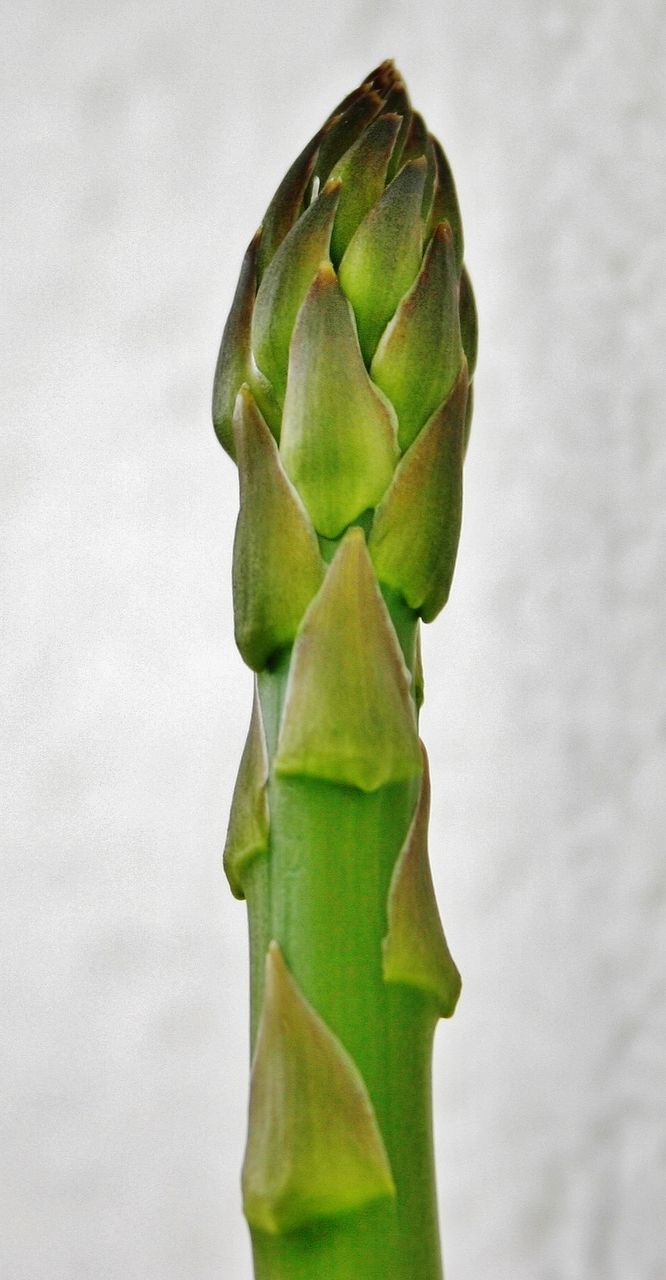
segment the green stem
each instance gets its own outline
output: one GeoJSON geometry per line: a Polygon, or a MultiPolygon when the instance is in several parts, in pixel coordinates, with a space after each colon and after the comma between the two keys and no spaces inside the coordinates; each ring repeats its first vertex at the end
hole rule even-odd
{"type": "MultiPolygon", "coordinates": [[[[387,903],[391,877],[414,811],[420,782],[393,783],[371,792],[312,779],[276,776],[271,766],[269,786],[270,849],[249,868],[245,886],[250,919],[253,1043],[263,999],[265,954],[271,940],[276,939],[300,991],[351,1055],[367,1086],[392,1169],[398,1195],[353,1213],[277,1237],[253,1230],[256,1280],[439,1280],[441,1274],[432,1143],[430,1065],[436,1010],[429,996],[415,989],[385,982],[382,972],[382,941],[387,931],[387,903]]],[[[288,675],[290,653],[285,652],[275,668],[260,675],[258,685],[269,756],[272,765],[288,675]]],[[[413,672],[416,634],[416,617],[394,598],[387,601],[407,661],[413,672]]]]}

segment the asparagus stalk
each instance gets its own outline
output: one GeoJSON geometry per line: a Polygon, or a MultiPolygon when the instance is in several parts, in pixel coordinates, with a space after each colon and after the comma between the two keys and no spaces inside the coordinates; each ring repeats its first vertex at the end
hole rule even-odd
{"type": "Polygon", "coordinates": [[[213,399],[214,424],[221,443],[239,467],[240,506],[233,556],[235,635],[241,655],[256,675],[252,718],[232,803],[224,860],[232,892],[248,902],[250,942],[252,1063],[248,1135],[242,1180],[257,1280],[435,1280],[441,1276],[432,1139],[430,1067],[435,1022],[454,1013],[461,983],[440,923],[428,861],[429,768],[416,726],[422,694],[418,624],[434,618],[448,598],[460,530],[462,467],[469,427],[477,325],[453,178],[444,154],[416,111],[393,64],[387,61],[340,104],[288,171],[246,253],[219,355],[213,399]]]}

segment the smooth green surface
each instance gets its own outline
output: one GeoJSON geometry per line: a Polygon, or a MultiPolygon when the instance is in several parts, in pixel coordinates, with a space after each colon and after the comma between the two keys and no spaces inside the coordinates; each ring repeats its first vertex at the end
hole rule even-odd
{"type": "MultiPolygon", "coordinates": [[[[269,787],[271,821],[269,858],[257,859],[250,870],[258,883],[246,886],[251,925],[254,1024],[262,1003],[265,948],[275,937],[301,992],[352,1057],[366,1085],[389,1158],[398,1195],[395,1204],[376,1205],[278,1237],[254,1230],[253,1245],[257,1280],[437,1280],[441,1277],[431,1126],[430,1066],[432,1037],[437,1016],[433,1000],[417,990],[386,983],[382,971],[382,943],[387,931],[387,907],[391,878],[413,816],[419,787],[419,779],[384,786],[371,793],[308,778],[281,778],[272,772],[269,787]]],[[[287,651],[273,669],[257,678],[270,758],[274,756],[289,667],[287,651]]],[[[414,661],[417,618],[389,593],[388,600],[403,652],[414,661]]]]}
{"type": "MultiPolygon", "coordinates": [[[[398,1243],[398,1214],[394,1203],[382,1202],[339,1220],[332,1231],[329,1222],[316,1223],[289,1236],[277,1237],[255,1231],[253,1238],[255,1280],[415,1280],[417,1273],[395,1272],[398,1243]]],[[[420,1280],[428,1280],[426,1271],[420,1280]]]]}

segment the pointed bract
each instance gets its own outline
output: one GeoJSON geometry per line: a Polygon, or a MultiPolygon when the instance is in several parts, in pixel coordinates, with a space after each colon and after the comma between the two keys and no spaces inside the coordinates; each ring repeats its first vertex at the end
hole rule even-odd
{"type": "Polygon", "coordinates": [[[378,502],[391,479],[397,455],[396,425],[393,411],[367,375],[358,345],[350,306],[341,292],[332,267],[322,266],[299,312],[292,339],[280,447],[285,469],[301,495],[319,533],[329,538],[336,537],[351,521],[378,502]]]}
{"type": "Polygon", "coordinates": [[[245,897],[242,883],[244,870],[254,858],[268,850],[269,827],[269,812],[267,794],[268,772],[268,757],[259,701],[255,683],[251,721],[241,760],[233,795],[223,859],[225,872],[234,896],[241,899],[245,897]]]}
{"type": "Polygon", "coordinates": [[[471,382],[468,391],[465,418],[463,450],[463,456],[465,456],[468,448],[474,405],[474,383],[471,382]]]}
{"type": "Polygon", "coordinates": [[[394,84],[398,82],[402,83],[402,79],[400,73],[396,67],[394,59],[390,58],[383,60],[367,77],[368,81],[383,95],[388,94],[394,84]]]}
{"type": "Polygon", "coordinates": [[[249,379],[250,359],[250,336],[257,275],[257,253],[261,235],[258,231],[250,243],[244,257],[234,298],[224,329],[215,372],[212,407],[214,428],[222,446],[235,460],[235,448],[233,434],[233,416],[236,398],[241,383],[249,379]]]}
{"type": "Polygon", "coordinates": [[[355,312],[361,349],[365,360],[369,365],[383,330],[418,273],[421,263],[422,241],[421,207],[426,173],[426,160],[422,158],[406,164],[367,215],[356,231],[340,263],[339,274],[340,283],[355,312]]]}
{"type": "Polygon", "coordinates": [[[478,322],[475,298],[470,278],[467,270],[464,266],[460,278],[459,295],[460,323],[462,342],[468,365],[470,380],[473,376],[476,366],[478,343],[478,322]]]}
{"type": "Polygon", "coordinates": [[[252,350],[257,366],[271,384],[279,400],[283,400],[286,387],[289,347],[296,316],[321,262],[328,257],[331,232],[340,193],[339,184],[328,184],[284,238],[266,270],[257,294],[252,321],[252,350]]]}
{"type": "Polygon", "coordinates": [[[261,670],[275,651],[293,640],[308,604],[321,585],[324,570],[315,533],[303,505],[283,469],[275,442],[248,388],[244,386],[239,393],[234,418],[234,428],[238,460],[241,502],[234,543],[233,564],[234,609],[236,642],[245,661],[255,670],[261,670]]]}
{"type": "Polygon", "coordinates": [[[371,78],[367,77],[363,82],[348,93],[336,106],[331,112],[327,120],[327,126],[336,125],[342,116],[343,117],[350,107],[367,94],[371,90],[375,89],[375,85],[371,82],[371,78]]]}
{"type": "Polygon", "coordinates": [[[247,1144],[242,1176],[244,1211],[250,1226],[270,1234],[284,1234],[302,1226],[355,1211],[372,1202],[396,1195],[387,1155],[365,1083],[349,1054],[301,993],[285,963],[277,942],[271,943],[267,957],[265,995],[252,1070],[247,1144]]]}
{"type": "Polygon", "coordinates": [[[420,113],[412,111],[402,153],[400,159],[401,166],[410,160],[416,159],[422,156],[427,156],[429,137],[425,123],[420,113]]]}
{"type": "Polygon", "coordinates": [[[357,228],[372,206],[380,197],[384,188],[388,163],[400,126],[400,118],[395,115],[380,115],[364,132],[358,140],[342,157],[331,173],[331,179],[341,181],[342,187],[331,242],[331,258],[335,264],[339,263],[349,242],[357,228]]]}
{"type": "Polygon", "coordinates": [[[307,189],[311,180],[320,145],[328,127],[326,124],[307,144],[290,168],[280,184],[267,210],[262,223],[262,232],[258,258],[258,277],[260,280],[274,254],[284,238],[302,212],[307,189]]]}
{"type": "Polygon", "coordinates": [[[458,306],[458,282],[450,226],[443,222],[436,228],[417,278],[384,332],[371,365],[371,376],[388,397],[397,413],[399,445],[403,451],[412,443],[422,426],[450,392],[462,364],[462,352],[458,306]]]}
{"type": "Polygon", "coordinates": [[[353,97],[353,99],[343,112],[331,119],[321,146],[314,171],[321,183],[326,182],[335,165],[377,115],[383,104],[382,98],[375,90],[361,88],[353,97]]]}
{"type": "Polygon", "coordinates": [[[422,658],[422,649],[420,627],[416,631],[416,642],[413,687],[416,706],[418,711],[422,707],[424,700],[424,676],[422,658]]]}
{"type": "Polygon", "coordinates": [[[423,156],[426,160],[426,175],[422,203],[422,217],[426,220],[432,206],[436,168],[436,163],[434,149],[423,118],[418,112],[413,112],[411,118],[401,157],[401,165],[408,161],[423,156]]]}
{"type": "Polygon", "coordinates": [[[462,473],[467,374],[464,364],[456,385],[445,404],[435,413],[399,463],[390,487],[376,511],[369,539],[369,550],[380,581],[401,592],[408,604],[427,621],[432,620],[447,601],[456,558],[462,514],[462,473]]]}
{"type": "Polygon", "coordinates": [[[401,125],[397,141],[392,154],[387,175],[387,181],[390,182],[395,176],[403,163],[403,152],[405,143],[410,130],[412,113],[410,101],[406,86],[397,72],[387,96],[384,107],[385,112],[398,114],[401,119],[401,125]]]}
{"type": "Polygon", "coordinates": [[[440,222],[447,221],[452,229],[457,269],[461,270],[464,252],[464,246],[462,222],[455,184],[449,163],[438,140],[431,135],[431,142],[434,149],[436,170],[432,205],[430,211],[427,234],[431,234],[440,222]]]}
{"type": "Polygon", "coordinates": [[[461,988],[460,974],[449,952],[438,911],[428,857],[427,835],[430,803],[430,787],[427,755],[423,747],[423,770],[420,794],[413,821],[393,872],[388,901],[388,932],[383,944],[383,974],[386,981],[415,987],[434,999],[439,1016],[450,1017],[454,1012],[461,988]]]}
{"type": "Polygon", "coordinates": [[[410,693],[409,675],[389,616],[374,575],[361,528],[348,530],[327,572],[323,586],[308,609],[295,642],[275,763],[276,772],[286,775],[309,776],[369,791],[417,775],[421,767],[414,706],[410,693]]]}

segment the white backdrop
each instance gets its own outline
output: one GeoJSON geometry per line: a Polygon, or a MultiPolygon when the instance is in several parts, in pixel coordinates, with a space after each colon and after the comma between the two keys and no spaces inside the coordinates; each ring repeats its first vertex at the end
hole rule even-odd
{"type": "Polygon", "coordinates": [[[438,1033],[434,1084],[447,1280],[663,1280],[664,1130],[664,676],[664,406],[660,386],[666,341],[663,272],[664,33],[660,1],[516,0],[437,5],[420,0],[307,0],[230,9],[211,0],[25,3],[4,8],[3,351],[3,858],[2,875],[3,1009],[0,1274],[11,1280],[250,1280],[250,1259],[238,1188],[247,1088],[245,918],[219,871],[226,815],[249,712],[250,678],[233,648],[229,564],[237,500],[234,470],[213,438],[208,409],[214,359],[244,247],[284,169],[335,102],[384,56],[395,56],[417,104],[448,151],[458,182],[482,323],[476,418],[468,461],[463,539],[451,603],[425,637],[427,700],[422,723],[434,774],[432,857],[447,932],[466,984],[456,1017],[438,1033]]]}

